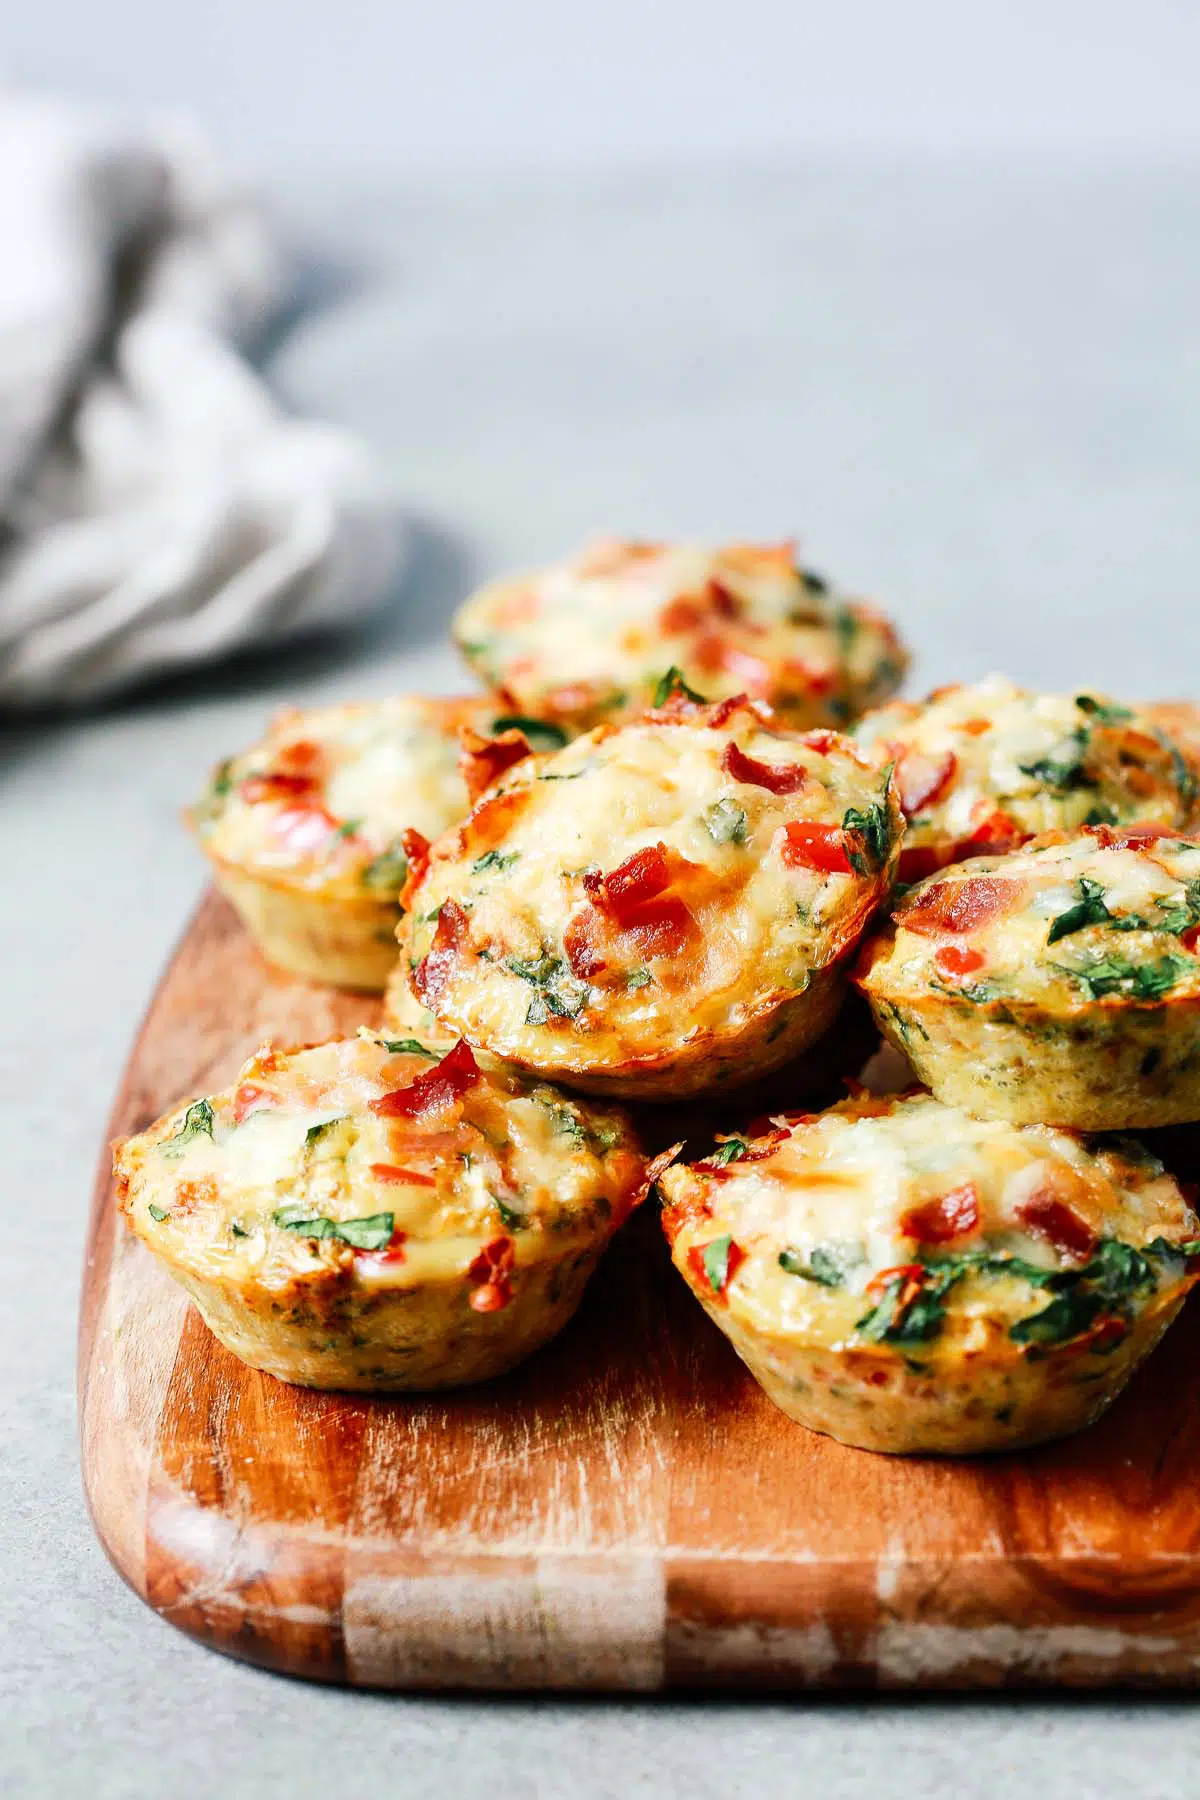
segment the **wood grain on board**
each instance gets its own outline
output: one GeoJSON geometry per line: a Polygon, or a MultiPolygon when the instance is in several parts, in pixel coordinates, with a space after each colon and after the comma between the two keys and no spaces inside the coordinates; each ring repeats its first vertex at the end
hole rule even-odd
{"type": "MultiPolygon", "coordinates": [[[[1200,1668],[1200,1414],[1190,1390],[1200,1348],[1200,1311],[1194,1303],[1108,1417],[1078,1438],[1031,1453],[965,1462],[888,1458],[844,1448],[786,1420],[764,1397],[672,1272],[649,1208],[614,1243],[569,1330],[519,1371],[492,1385],[441,1397],[390,1400],[310,1393],[247,1369],[216,1344],[182,1294],[116,1216],[105,1153],[97,1184],[84,1287],[79,1368],[83,1469],[98,1536],[120,1573],[157,1613],[211,1646],[269,1667],[328,1681],[399,1688],[918,1687],[1195,1682],[1200,1668]]],[[[153,1002],[116,1103],[112,1135],[137,1131],[178,1099],[222,1086],[260,1041],[306,1042],[373,1022],[375,1003],[301,984],[264,966],[223,901],[205,898],[153,1002]]]]}

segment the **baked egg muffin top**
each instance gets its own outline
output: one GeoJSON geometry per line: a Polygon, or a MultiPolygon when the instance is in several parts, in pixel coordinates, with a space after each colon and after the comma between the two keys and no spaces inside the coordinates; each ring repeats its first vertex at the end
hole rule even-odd
{"type": "Polygon", "coordinates": [[[1200,1000],[1200,842],[1151,826],[1124,829],[1095,825],[1074,836],[1033,844],[1003,857],[978,857],[925,879],[904,894],[892,911],[892,933],[866,944],[857,977],[864,989],[901,1000],[936,993],[971,1002],[1067,1013],[1095,1005],[1145,1008],[1200,1000]]]}
{"type": "Polygon", "coordinates": [[[584,1102],[493,1067],[483,1071],[463,1042],[442,1056],[417,1042],[364,1031],[358,1037],[295,1051],[262,1050],[243,1067],[237,1086],[181,1108],[117,1148],[118,1201],[135,1229],[160,1254],[203,1279],[285,1290],[294,1282],[338,1275],[361,1283],[409,1287],[461,1276],[478,1311],[504,1306],[515,1271],[547,1254],[608,1236],[643,1196],[644,1159],[622,1111],[584,1102]]]}
{"type": "Polygon", "coordinates": [[[528,1053],[531,1042],[578,1044],[592,1065],[654,1055],[704,1032],[726,1030],[805,990],[812,976],[852,947],[891,881],[902,824],[887,772],[868,764],[849,741],[830,731],[788,733],[744,700],[703,707],[677,690],[664,707],[624,727],[601,726],[554,754],[530,756],[514,764],[482,798],[464,823],[437,842],[411,898],[413,984],[419,996],[440,1018],[501,1056],[528,1053]]]}
{"type": "Polygon", "coordinates": [[[541,571],[485,587],[465,602],[454,623],[454,639],[480,676],[522,711],[589,724],[636,713],[649,705],[663,667],[675,663],[692,686],[715,700],[743,693],[770,703],[790,725],[842,724],[897,689],[908,656],[890,623],[871,606],[833,594],[827,581],[797,565],[794,543],[771,546],[733,545],[721,549],[613,540],[594,544],[576,557],[541,571]]]}
{"type": "Polygon", "coordinates": [[[950,1356],[1034,1354],[1061,1345],[1115,1345],[1140,1307],[1163,1287],[1193,1279],[1197,1223],[1175,1179],[1135,1141],[1092,1139],[1048,1127],[986,1122],[920,1093],[886,1097],[860,1096],[818,1115],[779,1115],[759,1138],[728,1138],[705,1161],[660,1173],[665,1227],[676,1263],[708,1305],[730,1307],[740,1323],[770,1339],[836,1350],[887,1347],[919,1363],[950,1356]]]}
{"type": "Polygon", "coordinates": [[[1152,823],[1184,830],[1191,818],[1197,789],[1193,771],[1170,733],[1150,716],[1098,694],[1059,695],[1030,693],[998,675],[976,684],[942,687],[920,703],[893,702],[861,719],[853,735],[866,749],[895,762],[897,791],[908,822],[901,862],[901,879],[915,879],[946,863],[979,854],[1005,851],[1050,830],[1074,831],[1085,824],[1121,825],[1152,823]]]}
{"type": "Polygon", "coordinates": [[[209,855],[281,885],[322,890],[348,898],[394,900],[405,884],[410,857],[466,812],[470,796],[460,768],[460,734],[503,732],[512,724],[490,700],[398,696],[371,702],[280,712],[259,744],[217,766],[207,790],[188,817],[209,855]]]}

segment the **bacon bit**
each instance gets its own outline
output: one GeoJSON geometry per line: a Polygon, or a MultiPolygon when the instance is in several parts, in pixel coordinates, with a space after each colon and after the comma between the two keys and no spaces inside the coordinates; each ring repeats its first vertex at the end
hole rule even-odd
{"type": "Polygon", "coordinates": [[[468,1267],[468,1278],[476,1285],[469,1302],[473,1309],[480,1312],[498,1311],[505,1307],[512,1299],[510,1277],[516,1262],[512,1238],[502,1236],[493,1240],[481,1250],[468,1267]]]}
{"type": "Polygon", "coordinates": [[[275,771],[251,775],[244,779],[240,786],[241,797],[248,803],[253,803],[303,797],[315,793],[318,785],[311,775],[275,771]]]}
{"type": "Polygon", "coordinates": [[[381,1181],[393,1183],[406,1183],[433,1188],[437,1186],[436,1179],[423,1173],[407,1169],[393,1164],[380,1162],[370,1164],[370,1173],[381,1181]]]}
{"type": "Polygon", "coordinates": [[[607,964],[594,940],[596,917],[593,912],[582,911],[571,918],[564,932],[564,954],[573,974],[581,981],[586,981],[606,970],[607,964]]]}
{"type": "Polygon", "coordinates": [[[467,937],[469,922],[461,906],[451,898],[441,904],[437,925],[430,949],[413,971],[412,984],[418,996],[433,1010],[452,977],[455,965],[467,937]]]}
{"type": "Polygon", "coordinates": [[[788,677],[798,678],[812,695],[823,695],[832,691],[836,685],[838,672],[836,666],[817,667],[794,658],[788,660],[785,666],[788,677]]]}
{"type": "Polygon", "coordinates": [[[740,615],[742,608],[741,601],[728,587],[716,578],[710,578],[707,583],[706,592],[714,611],[720,616],[727,619],[735,619],[740,615]]]}
{"type": "Polygon", "coordinates": [[[900,1231],[922,1244],[945,1244],[976,1232],[980,1223],[979,1195],[974,1183],[968,1181],[938,1197],[922,1203],[906,1211],[900,1219],[900,1231]]]}
{"type": "Polygon", "coordinates": [[[846,873],[852,870],[846,833],[838,826],[816,822],[792,822],[783,827],[780,839],[780,857],[786,867],[814,869],[826,873],[846,873]]]}
{"type": "Polygon", "coordinates": [[[960,858],[981,854],[1002,854],[1018,847],[1027,835],[1012,817],[1001,809],[995,808],[976,824],[970,836],[961,843],[957,853],[960,858]]]}
{"type": "Polygon", "coordinates": [[[770,665],[763,659],[714,635],[701,640],[696,646],[694,654],[700,667],[709,671],[723,671],[744,684],[747,690],[757,698],[766,698],[771,692],[773,681],[770,665]]]}
{"type": "Polygon", "coordinates": [[[644,960],[679,955],[696,934],[697,929],[695,921],[683,902],[671,895],[648,903],[620,922],[620,929],[633,943],[644,960]]]}
{"type": "Polygon", "coordinates": [[[1162,825],[1148,824],[1117,828],[1101,824],[1085,826],[1084,830],[1095,839],[1101,848],[1141,848],[1165,838],[1171,839],[1188,835],[1162,825]]]}
{"type": "Polygon", "coordinates": [[[842,741],[838,733],[825,729],[814,729],[803,734],[803,741],[820,754],[828,754],[831,749],[837,748],[842,741]]]}
{"type": "Polygon", "coordinates": [[[1013,880],[981,875],[961,881],[944,880],[925,891],[914,905],[901,907],[893,916],[905,929],[932,936],[943,934],[966,934],[1012,910],[1021,895],[1021,884],[1013,880]]]}
{"type": "Polygon", "coordinates": [[[710,1245],[694,1245],[688,1248],[687,1257],[688,1266],[706,1300],[727,1306],[727,1291],[737,1271],[746,1260],[746,1251],[731,1237],[726,1255],[726,1263],[724,1280],[720,1289],[714,1289],[704,1261],[704,1252],[710,1245]]]}
{"type": "Polygon", "coordinates": [[[532,784],[524,784],[490,792],[481,799],[460,826],[456,835],[456,847],[460,855],[474,859],[494,848],[498,848],[513,829],[520,816],[528,807],[534,792],[532,784]]]}
{"type": "Polygon", "coordinates": [[[217,1184],[213,1176],[205,1176],[193,1179],[185,1179],[175,1185],[173,1209],[185,1213],[190,1213],[198,1207],[215,1202],[218,1196],[217,1184]]]}
{"type": "Polygon", "coordinates": [[[938,973],[948,980],[961,980],[984,966],[985,958],[981,952],[967,946],[947,943],[939,948],[932,959],[938,973]]]}
{"type": "Polygon", "coordinates": [[[769,765],[747,755],[732,740],[727,743],[721,759],[721,768],[736,781],[749,785],[754,785],[781,796],[796,793],[809,783],[809,775],[801,763],[779,766],[769,765]]]}
{"type": "Polygon", "coordinates": [[[289,808],[276,814],[271,822],[272,833],[297,854],[313,854],[325,848],[331,835],[338,830],[338,822],[323,806],[289,808]]]}
{"type": "Polygon", "coordinates": [[[684,634],[698,628],[704,621],[704,610],[694,599],[680,596],[674,599],[665,606],[659,616],[660,631],[668,635],[684,634]]]}
{"type": "Polygon", "coordinates": [[[761,1138],[731,1163],[716,1163],[707,1159],[699,1161],[692,1166],[697,1171],[702,1171],[711,1179],[730,1180],[743,1165],[769,1160],[781,1144],[787,1141],[791,1135],[789,1130],[782,1128],[771,1128],[768,1120],[766,1132],[752,1134],[761,1138]]]}
{"type": "Polygon", "coordinates": [[[472,805],[496,782],[505,771],[531,754],[531,746],[521,730],[510,729],[491,739],[485,738],[465,725],[458,731],[461,748],[457,766],[466,786],[472,805]]]}
{"type": "Polygon", "coordinates": [[[314,780],[323,769],[325,757],[322,747],[314,741],[301,739],[281,746],[276,754],[276,761],[279,769],[288,771],[291,775],[304,775],[314,780]]]}
{"type": "Polygon", "coordinates": [[[1082,1262],[1086,1261],[1094,1251],[1097,1240],[1092,1227],[1069,1206],[1049,1192],[1038,1191],[1017,1208],[1017,1217],[1032,1235],[1049,1244],[1063,1255],[1082,1262]]]}
{"type": "Polygon", "coordinates": [[[949,750],[939,757],[930,756],[914,750],[907,750],[901,759],[896,770],[897,791],[902,809],[906,815],[918,813],[941,797],[954,778],[958,765],[956,756],[949,750]]]}
{"type": "Polygon", "coordinates": [[[235,1124],[241,1124],[256,1111],[274,1107],[280,1105],[280,1097],[271,1090],[265,1089],[252,1082],[245,1082],[238,1087],[234,1094],[233,1115],[235,1124]]]}
{"type": "Polygon", "coordinates": [[[750,699],[748,694],[742,692],[717,703],[709,709],[709,715],[703,723],[710,729],[717,729],[723,726],[734,713],[743,709],[752,712],[757,719],[761,717],[760,711],[750,699]]]}
{"type": "Polygon", "coordinates": [[[670,884],[666,846],[662,841],[632,854],[607,876],[591,870],[583,875],[583,885],[595,903],[604,906],[619,918],[663,892],[670,884]]]}
{"type": "Polygon", "coordinates": [[[397,898],[398,905],[405,910],[409,909],[412,896],[428,868],[431,846],[430,842],[422,833],[410,827],[400,832],[400,839],[407,861],[407,873],[405,882],[397,898]]]}
{"type": "Polygon", "coordinates": [[[878,1272],[865,1287],[866,1295],[874,1300],[882,1298],[889,1285],[896,1281],[901,1283],[897,1306],[897,1316],[902,1315],[918,1296],[928,1276],[928,1271],[923,1264],[912,1263],[890,1267],[878,1272]]]}
{"type": "Polygon", "coordinates": [[[438,1064],[416,1077],[412,1083],[389,1092],[369,1103],[370,1110],[378,1116],[389,1118],[415,1118],[455,1103],[481,1079],[481,1072],[468,1044],[461,1038],[438,1064]]]}
{"type": "Polygon", "coordinates": [[[1097,1319],[1083,1332],[1070,1342],[1075,1349],[1085,1348],[1102,1349],[1123,1339],[1129,1328],[1129,1323],[1118,1315],[1106,1315],[1097,1319]]]}

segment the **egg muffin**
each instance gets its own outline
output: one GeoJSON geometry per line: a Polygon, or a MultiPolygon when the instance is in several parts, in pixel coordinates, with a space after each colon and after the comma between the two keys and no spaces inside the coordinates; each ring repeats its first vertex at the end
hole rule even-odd
{"type": "Polygon", "coordinates": [[[921,881],[897,902],[888,927],[865,945],[855,974],[881,1028],[938,1097],[983,1116],[1088,1129],[1135,1129],[1200,1120],[1200,842],[1152,827],[1094,827],[1070,837],[1055,835],[1002,858],[976,858],[921,881]]]}
{"type": "Polygon", "coordinates": [[[514,710],[557,723],[573,732],[628,718],[650,706],[663,668],[675,664],[689,685],[715,700],[743,693],[769,704],[783,723],[793,728],[844,724],[896,691],[909,659],[892,625],[873,606],[835,594],[826,580],[797,564],[794,544],[720,548],[604,540],[563,564],[487,586],[464,603],[452,627],[455,641],[476,674],[514,710]]]}
{"type": "Polygon", "coordinates": [[[888,773],[866,763],[847,740],[832,732],[789,733],[745,701],[702,707],[678,692],[666,706],[629,725],[599,727],[554,754],[531,754],[508,769],[462,824],[436,842],[411,897],[411,964],[415,993],[447,1029],[496,1056],[581,1089],[658,1101],[743,1086],[788,1061],[826,1029],[841,1002],[841,967],[891,883],[902,826],[888,773]]]}
{"type": "Polygon", "coordinates": [[[373,1391],[442,1388],[488,1379],[515,1365],[555,1335],[570,1318],[603,1248],[644,1193],[649,1177],[625,1114],[568,1098],[548,1086],[480,1068],[465,1043],[440,1058],[417,1041],[364,1034],[289,1053],[265,1049],[244,1066],[236,1087],[182,1106],[115,1150],[118,1201],[131,1227],[188,1292],[215,1336],[240,1359],[289,1383],[320,1388],[373,1391]]]}
{"type": "Polygon", "coordinates": [[[908,821],[899,874],[907,882],[970,856],[1007,851],[1046,831],[1073,831],[1086,824],[1159,824],[1182,831],[1193,819],[1197,788],[1195,770],[1163,709],[1136,710],[1099,694],[1035,694],[996,675],[978,684],[941,687],[920,704],[895,701],[861,719],[853,735],[882,761],[895,761],[897,793],[908,821]]]}
{"type": "Polygon", "coordinates": [[[675,1266],[772,1400],[791,1418],[849,1444],[885,1452],[965,1454],[1020,1447],[1079,1430],[1102,1412],[1160,1338],[1197,1277],[1198,1224],[1173,1177],[1133,1141],[1097,1142],[1047,1127],[985,1121],[919,1093],[852,1099],[820,1115],[780,1116],[767,1136],[727,1140],[705,1161],[660,1173],[665,1228],[675,1266]]]}
{"type": "Polygon", "coordinates": [[[470,793],[460,766],[465,736],[468,758],[493,731],[511,740],[513,724],[490,701],[400,696],[373,702],[280,713],[259,745],[217,766],[205,793],[187,816],[224,892],[269,960],[292,972],[331,984],[369,990],[381,990],[395,962],[395,931],[411,859],[468,809],[470,793]]]}

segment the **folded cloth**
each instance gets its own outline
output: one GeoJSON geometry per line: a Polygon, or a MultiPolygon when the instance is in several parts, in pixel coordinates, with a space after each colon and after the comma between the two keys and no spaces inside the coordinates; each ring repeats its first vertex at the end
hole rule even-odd
{"type": "Polygon", "coordinates": [[[387,593],[402,556],[403,533],[393,498],[365,450],[346,431],[284,416],[237,348],[279,307],[286,290],[285,263],[263,219],[185,127],[130,128],[107,113],[0,89],[0,710],[93,700],[169,670],[360,617],[387,593]]]}

